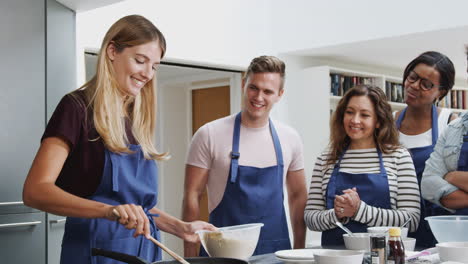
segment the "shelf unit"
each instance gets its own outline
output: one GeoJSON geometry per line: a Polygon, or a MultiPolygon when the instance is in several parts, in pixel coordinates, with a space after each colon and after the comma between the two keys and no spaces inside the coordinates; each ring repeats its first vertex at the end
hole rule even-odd
{"type": "MultiPolygon", "coordinates": [[[[368,83],[383,89],[389,99],[389,103],[391,106],[393,111],[399,111],[406,107],[406,103],[400,102],[390,101],[390,99],[396,99],[402,101],[403,91],[403,86],[401,81],[401,77],[390,76],[382,74],[370,73],[326,66],[320,66],[320,68],[324,68],[328,70],[329,87],[328,88],[330,92],[330,112],[334,111],[338,102],[342,96],[335,94],[337,93],[336,86],[334,87],[333,80],[337,81],[336,75],[340,75],[340,85],[339,89],[341,89],[345,86],[343,83],[345,77],[353,79],[354,78],[364,80],[368,83]],[[385,84],[389,82],[396,84],[392,91],[397,93],[397,96],[389,94],[392,90],[385,84]],[[400,89],[399,91],[395,91],[395,89],[400,89]],[[402,85],[399,88],[398,85],[402,85]]],[[[445,97],[443,102],[438,106],[448,108],[455,112],[462,112],[468,110],[468,88],[464,87],[453,87],[449,95],[445,97]],[[453,104],[459,104],[456,108],[449,107],[453,104]],[[455,100],[451,99],[456,96],[455,100]]],[[[355,85],[351,85],[350,88],[355,85]]]]}

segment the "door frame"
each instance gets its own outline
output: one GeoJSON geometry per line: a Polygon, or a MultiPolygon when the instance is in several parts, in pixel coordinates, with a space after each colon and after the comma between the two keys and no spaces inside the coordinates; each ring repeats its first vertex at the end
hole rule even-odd
{"type": "MultiPolygon", "coordinates": [[[[224,78],[208,79],[206,83],[201,82],[198,84],[186,86],[187,109],[186,113],[187,129],[188,127],[186,139],[190,145],[193,136],[192,125],[192,90],[203,89],[216,88],[222,86],[229,86],[230,94],[230,113],[231,115],[240,111],[241,107],[241,80],[242,78],[240,73],[228,73],[224,78]]],[[[208,76],[211,74],[207,74],[207,78],[208,76]]],[[[220,77],[223,75],[219,75],[220,77]]]]}

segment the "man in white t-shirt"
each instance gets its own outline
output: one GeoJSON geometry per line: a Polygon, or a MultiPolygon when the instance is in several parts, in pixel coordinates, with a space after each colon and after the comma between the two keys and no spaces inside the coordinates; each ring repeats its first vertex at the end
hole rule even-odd
{"type": "MultiPolygon", "coordinates": [[[[242,112],[205,124],[195,133],[189,150],[186,169],[183,211],[183,220],[198,220],[200,208],[200,197],[207,187],[210,222],[218,227],[237,225],[251,223],[264,223],[254,255],[272,253],[278,250],[291,248],[287,223],[283,202],[283,186],[287,186],[290,217],[294,239],[294,248],[304,248],[305,238],[304,210],[307,197],[304,171],[303,148],[301,140],[297,132],[290,127],[268,118],[273,105],[279,101],[283,94],[285,67],[284,63],[276,57],[263,56],[253,59],[242,82],[242,112]]],[[[185,243],[185,256],[198,256],[197,244],[185,243]]]]}

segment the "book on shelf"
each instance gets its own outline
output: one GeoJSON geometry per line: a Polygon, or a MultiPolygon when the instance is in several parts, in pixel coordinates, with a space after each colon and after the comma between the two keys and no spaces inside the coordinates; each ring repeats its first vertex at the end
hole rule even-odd
{"type": "Polygon", "coordinates": [[[457,100],[456,91],[453,91],[452,89],[451,94],[451,108],[455,108],[456,110],[457,106],[457,100]]]}
{"type": "Polygon", "coordinates": [[[341,88],[341,79],[339,75],[337,74],[330,74],[331,86],[331,95],[337,96],[340,92],[341,88]]]}
{"type": "Polygon", "coordinates": [[[442,107],[456,109],[466,109],[468,106],[467,101],[466,103],[467,98],[466,97],[467,95],[465,90],[452,90],[447,93],[447,94],[443,99],[439,101],[437,105],[438,107],[442,107]]]}
{"type": "Polygon", "coordinates": [[[395,82],[387,81],[385,83],[385,91],[387,98],[388,101],[394,102],[398,102],[402,103],[404,101],[403,96],[403,86],[400,84],[395,82]]]}
{"type": "Polygon", "coordinates": [[[466,95],[465,91],[460,91],[462,95],[462,109],[466,109],[466,95]]]}
{"type": "Polygon", "coordinates": [[[457,97],[457,107],[458,109],[462,109],[463,107],[462,92],[463,91],[456,91],[457,97]]]}
{"type": "Polygon", "coordinates": [[[357,85],[363,84],[372,85],[375,83],[374,78],[370,77],[352,76],[334,73],[330,73],[330,94],[334,96],[343,96],[348,90],[357,85]]]}

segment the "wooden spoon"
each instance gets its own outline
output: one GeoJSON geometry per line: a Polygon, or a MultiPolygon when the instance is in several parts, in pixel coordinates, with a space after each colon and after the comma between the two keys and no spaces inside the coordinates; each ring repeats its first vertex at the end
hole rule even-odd
{"type": "MultiPolygon", "coordinates": [[[[151,241],[163,250],[173,257],[174,259],[183,264],[191,264],[188,262],[183,258],[160,242],[150,235],[148,239],[151,241]]],[[[113,209],[112,213],[118,218],[116,219],[120,218],[120,216],[119,212],[115,209],[113,209]]]]}

